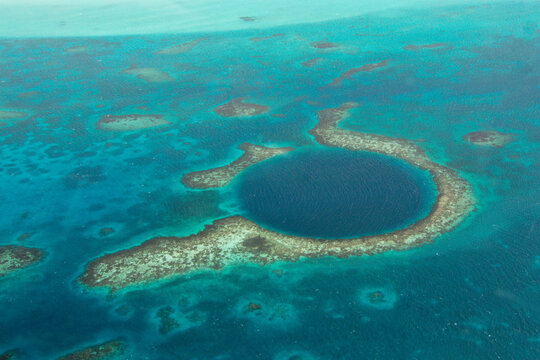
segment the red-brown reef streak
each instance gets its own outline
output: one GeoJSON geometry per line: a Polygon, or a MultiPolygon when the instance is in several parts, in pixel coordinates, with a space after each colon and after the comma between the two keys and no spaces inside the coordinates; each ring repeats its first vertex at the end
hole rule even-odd
{"type": "Polygon", "coordinates": [[[416,45],[409,44],[403,47],[404,50],[410,50],[415,51],[423,49],[431,49],[435,48],[444,47],[448,45],[449,44],[443,43],[432,43],[434,44],[416,45]]]}
{"type": "Polygon", "coordinates": [[[338,78],[333,79],[333,81],[328,85],[333,86],[339,86],[344,81],[342,80],[348,79],[353,75],[356,73],[361,72],[368,72],[378,68],[386,66],[389,60],[387,59],[377,63],[367,64],[366,64],[360,67],[350,69],[342,73],[341,74],[338,78]]]}
{"type": "Polygon", "coordinates": [[[105,255],[90,262],[78,281],[90,287],[108,287],[113,290],[136,284],[146,283],[173,276],[205,269],[218,269],[236,264],[249,263],[263,265],[280,261],[296,261],[302,258],[313,258],[325,256],[348,257],[394,250],[405,250],[431,241],[436,237],[455,228],[474,207],[475,201],[470,185],[453,170],[435,163],[427,157],[422,149],[410,141],[372,134],[353,132],[338,128],[338,122],[349,116],[349,109],[359,106],[355,103],[346,103],[339,107],[318,111],[318,123],[309,133],[322,145],[345,148],[354,151],[371,151],[399,158],[429,172],[437,188],[437,197],[429,215],[406,228],[389,233],[350,239],[326,240],[280,234],[263,228],[242,216],[232,216],[217,220],[200,232],[186,237],[156,237],[132,248],[105,255]]]}
{"type": "Polygon", "coordinates": [[[256,42],[266,40],[277,37],[285,36],[285,33],[278,33],[267,36],[257,37],[253,37],[248,39],[249,41],[256,42]]]}
{"type": "Polygon", "coordinates": [[[76,351],[70,354],[58,358],[58,360],[99,360],[110,359],[114,357],[123,353],[125,349],[125,343],[121,340],[112,340],[107,342],[76,351]]]}
{"type": "Polygon", "coordinates": [[[195,39],[185,43],[177,45],[167,48],[159,50],[155,52],[156,54],[165,55],[173,55],[182,54],[187,52],[191,50],[202,41],[208,39],[205,37],[201,38],[195,39]]]}
{"type": "Polygon", "coordinates": [[[237,147],[245,153],[239,158],[225,166],[201,171],[192,172],[187,174],[182,178],[182,182],[188,187],[202,189],[222,187],[226,185],[239,173],[243,170],[254,164],[277,155],[285,153],[295,149],[290,147],[282,148],[272,148],[254,145],[249,143],[243,143],[237,147]]]}

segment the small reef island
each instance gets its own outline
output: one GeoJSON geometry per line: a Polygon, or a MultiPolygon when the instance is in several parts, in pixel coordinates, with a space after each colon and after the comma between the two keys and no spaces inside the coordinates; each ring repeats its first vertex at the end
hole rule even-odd
{"type": "Polygon", "coordinates": [[[99,121],[96,122],[95,126],[98,130],[111,131],[130,131],[172,124],[160,115],[150,114],[141,114],[115,115],[106,114],[102,116],[99,121]]]}
{"type": "Polygon", "coordinates": [[[253,103],[242,102],[246,99],[242,98],[235,98],[224,104],[214,108],[214,112],[219,115],[223,117],[248,117],[257,115],[265,113],[268,111],[268,107],[266,106],[253,103]]]}
{"type": "Polygon", "coordinates": [[[194,172],[185,175],[182,179],[183,184],[188,187],[200,189],[215,188],[226,186],[236,175],[250,166],[269,158],[294,150],[292,147],[274,148],[259,146],[248,143],[243,143],[237,147],[245,152],[243,155],[231,163],[225,166],[207,170],[194,172]]]}
{"type": "Polygon", "coordinates": [[[513,141],[514,136],[511,134],[507,134],[501,133],[497,131],[477,131],[466,134],[462,138],[463,140],[476,145],[488,147],[502,147],[509,143],[513,141]]]}
{"type": "MultiPolygon", "coordinates": [[[[346,130],[337,126],[340,121],[350,116],[349,110],[359,105],[350,101],[338,107],[321,110],[317,113],[318,123],[309,132],[319,144],[351,150],[373,152],[401,159],[429,173],[436,187],[436,199],[428,215],[407,227],[386,233],[361,237],[333,240],[287,235],[268,230],[241,216],[232,216],[216,220],[199,233],[184,237],[158,237],[150,239],[138,246],[101,256],[88,264],[79,281],[88,287],[107,287],[113,291],[130,285],[146,283],[169,277],[206,269],[221,269],[227,266],[249,263],[263,265],[283,261],[297,261],[303,258],[312,258],[331,256],[343,258],[392,250],[405,250],[431,241],[436,237],[455,228],[474,207],[475,201],[470,184],[453,170],[432,161],[419,146],[407,140],[346,130]]],[[[243,168],[274,154],[271,149],[244,144],[245,155],[227,166],[186,175],[183,180],[186,186],[202,188],[224,186],[243,168]]]]}
{"type": "Polygon", "coordinates": [[[29,266],[41,260],[43,256],[43,252],[38,249],[15,245],[4,245],[0,247],[0,277],[7,275],[15,271],[29,266]]]}

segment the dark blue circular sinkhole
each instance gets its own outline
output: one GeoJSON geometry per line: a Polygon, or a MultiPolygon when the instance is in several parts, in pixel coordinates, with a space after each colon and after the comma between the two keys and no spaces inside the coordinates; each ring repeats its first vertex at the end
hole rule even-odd
{"type": "Polygon", "coordinates": [[[266,160],[243,171],[233,185],[239,201],[242,215],[265,228],[292,235],[330,239],[355,237],[390,232],[407,226],[426,216],[434,203],[436,195],[435,186],[428,172],[417,168],[399,159],[370,152],[358,152],[335,148],[317,147],[294,150],[293,152],[266,160]]]}

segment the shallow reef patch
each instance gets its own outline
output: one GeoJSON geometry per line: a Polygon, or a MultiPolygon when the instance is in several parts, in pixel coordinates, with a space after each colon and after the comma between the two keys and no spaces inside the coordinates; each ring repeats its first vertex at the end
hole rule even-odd
{"type": "Polygon", "coordinates": [[[394,289],[388,286],[383,286],[379,287],[369,287],[358,290],[358,299],[361,305],[363,305],[380,310],[390,310],[394,308],[394,305],[398,299],[398,295],[394,289]]]}
{"type": "Polygon", "coordinates": [[[266,106],[253,103],[249,103],[243,102],[245,98],[235,98],[222,105],[220,105],[214,108],[214,112],[219,115],[223,117],[249,117],[259,115],[267,112],[270,109],[266,106]]]}
{"type": "Polygon", "coordinates": [[[202,41],[207,39],[205,36],[204,38],[200,38],[192,40],[188,42],[177,45],[156,51],[155,53],[161,55],[175,55],[185,53],[190,51],[202,41]]]}
{"type": "Polygon", "coordinates": [[[481,146],[490,147],[502,147],[509,143],[513,141],[514,135],[502,133],[497,131],[478,131],[465,134],[462,138],[463,140],[472,144],[481,146]]]}
{"type": "Polygon", "coordinates": [[[58,360],[100,360],[111,359],[115,358],[120,355],[122,355],[125,349],[126,345],[124,341],[119,339],[116,339],[92,346],[84,349],[78,350],[70,354],[63,356],[59,357],[58,360]]]}
{"type": "Polygon", "coordinates": [[[29,266],[41,260],[44,254],[42,250],[38,249],[15,245],[0,245],[0,277],[4,276],[18,270],[29,266]]]}
{"type": "Polygon", "coordinates": [[[160,126],[169,125],[172,123],[166,119],[162,115],[154,114],[139,114],[117,115],[105,114],[96,122],[95,127],[100,130],[109,131],[131,131],[151,128],[160,126]]]}
{"type": "Polygon", "coordinates": [[[355,74],[359,72],[370,72],[374,70],[386,66],[390,60],[383,60],[376,63],[366,64],[356,68],[352,68],[346,71],[341,73],[339,77],[333,79],[329,86],[340,86],[345,79],[349,79],[355,74]]]}
{"type": "Polygon", "coordinates": [[[138,79],[141,79],[151,83],[169,82],[175,80],[168,73],[156,68],[152,67],[138,67],[135,65],[131,65],[128,69],[122,70],[121,73],[126,73],[134,76],[138,79]]]}
{"type": "Polygon", "coordinates": [[[239,173],[243,170],[261,161],[294,150],[290,147],[275,148],[260,146],[248,143],[243,143],[237,147],[245,152],[243,155],[229,164],[224,166],[206,170],[193,172],[186,174],[182,179],[182,183],[189,188],[205,189],[210,188],[217,188],[225,186],[239,173]]]}

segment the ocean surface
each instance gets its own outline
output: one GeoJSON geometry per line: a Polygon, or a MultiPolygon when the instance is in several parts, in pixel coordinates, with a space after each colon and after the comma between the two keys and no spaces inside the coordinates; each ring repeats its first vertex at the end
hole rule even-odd
{"type": "MultiPolygon", "coordinates": [[[[46,254],[40,263],[0,278],[0,353],[18,348],[18,359],[51,359],[119,337],[127,344],[119,359],[289,359],[540,359],[540,6],[538,2],[501,1],[482,3],[413,6],[363,12],[340,8],[311,22],[294,21],[264,23],[264,12],[247,8],[235,18],[235,26],[212,29],[207,23],[195,32],[166,32],[152,16],[160,31],[122,34],[88,30],[70,37],[59,18],[48,31],[14,16],[0,15],[0,110],[22,111],[29,115],[19,119],[2,119],[0,129],[0,245],[15,244],[42,249],[46,254]],[[295,156],[295,152],[257,164],[222,189],[190,190],[179,181],[187,173],[228,164],[243,153],[236,147],[244,142],[268,146],[292,146],[313,155],[322,149],[307,132],[317,123],[316,112],[351,100],[361,103],[339,127],[416,141],[434,161],[454,169],[472,184],[477,202],[476,210],[456,229],[423,246],[405,251],[342,259],[327,257],[265,266],[243,265],[194,273],[110,293],[105,289],[85,289],[77,280],[90,261],[105,254],[136,246],[155,236],[186,236],[197,232],[216,219],[248,211],[241,195],[242,182],[266,172],[265,182],[279,177],[275,166],[295,156]],[[102,131],[94,125],[104,115],[136,114],[160,114],[172,124],[129,132],[102,131]],[[270,107],[268,114],[244,118],[222,118],[211,109],[237,97],[270,107]],[[462,140],[466,133],[491,129],[514,136],[504,147],[483,147],[462,140]],[[131,66],[156,68],[170,75],[166,82],[150,82],[125,72],[131,66]],[[338,86],[328,85],[344,71],[389,59],[387,66],[353,75],[338,86]],[[178,325],[172,332],[160,331],[159,310],[170,307],[178,325]],[[183,53],[164,55],[156,51],[197,39],[201,41],[183,53]],[[262,306],[258,311],[247,311],[250,302],[262,306]],[[382,301],[371,301],[374,292],[383,294],[382,301]]],[[[427,196],[404,200],[422,205],[432,194],[430,186],[419,181],[408,184],[427,196]]],[[[389,206],[380,219],[380,228],[396,226],[395,208],[389,206]]],[[[422,178],[420,170],[391,168],[395,176],[422,178]]],[[[331,236],[344,228],[320,225],[316,232],[329,228],[331,236]]],[[[408,219],[427,210],[421,205],[408,219]]],[[[302,188],[291,182],[287,191],[302,188]]],[[[250,183],[252,191],[265,191],[250,183]]]]}

